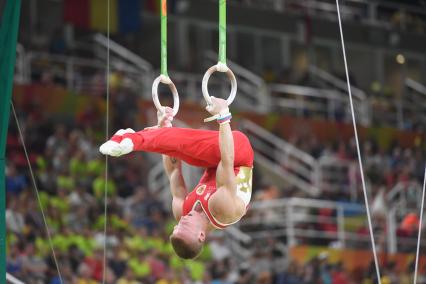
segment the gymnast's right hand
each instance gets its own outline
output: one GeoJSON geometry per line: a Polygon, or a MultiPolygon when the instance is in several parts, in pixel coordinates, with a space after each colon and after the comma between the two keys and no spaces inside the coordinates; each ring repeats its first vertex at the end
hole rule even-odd
{"type": "Polygon", "coordinates": [[[133,151],[134,145],[131,139],[129,138],[124,138],[123,140],[123,135],[129,133],[134,133],[136,132],[132,129],[129,128],[125,129],[121,129],[114,134],[111,139],[104,143],[100,146],[99,150],[102,154],[117,157],[127,154],[133,151]]]}
{"type": "Polygon", "coordinates": [[[169,107],[162,107],[162,109],[157,111],[157,119],[159,128],[170,127],[172,127],[173,115],[173,109],[169,107]]]}

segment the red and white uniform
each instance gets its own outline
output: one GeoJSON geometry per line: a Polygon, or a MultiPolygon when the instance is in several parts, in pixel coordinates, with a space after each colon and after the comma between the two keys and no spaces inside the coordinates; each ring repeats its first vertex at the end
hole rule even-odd
{"type": "MultiPolygon", "coordinates": [[[[186,196],[183,206],[183,216],[188,214],[198,203],[200,205],[214,227],[218,229],[223,229],[228,226],[238,222],[238,220],[230,224],[224,224],[215,219],[215,218],[210,211],[209,206],[209,200],[216,191],[216,168],[210,168],[205,170],[204,174],[199,183],[193,191],[186,196]]],[[[247,208],[251,198],[252,176],[252,168],[241,166],[234,169],[237,180],[237,196],[239,196],[245,204],[247,208]]]]}
{"type": "MultiPolygon", "coordinates": [[[[214,227],[221,229],[232,224],[223,224],[215,220],[209,209],[208,202],[211,197],[216,191],[216,169],[221,159],[219,144],[219,131],[189,129],[185,128],[161,128],[159,129],[145,130],[140,132],[123,134],[123,138],[129,138],[133,141],[135,151],[142,151],[159,153],[174,157],[194,166],[205,168],[204,174],[196,188],[186,196],[183,206],[183,216],[188,214],[199,203],[214,227]]],[[[234,160],[234,169],[237,179],[237,194],[247,206],[249,204],[251,196],[253,158],[254,160],[253,150],[247,137],[241,132],[237,131],[233,131],[235,157],[234,160]]]]}

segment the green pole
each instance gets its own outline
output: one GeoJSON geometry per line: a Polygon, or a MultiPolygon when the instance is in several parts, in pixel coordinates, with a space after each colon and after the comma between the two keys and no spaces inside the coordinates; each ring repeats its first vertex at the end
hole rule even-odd
{"type": "Polygon", "coordinates": [[[219,62],[225,64],[226,64],[226,12],[226,0],[219,0],[219,62]]]}
{"type": "Polygon", "coordinates": [[[161,52],[161,74],[168,77],[167,58],[167,0],[161,0],[161,52]]]}
{"type": "Polygon", "coordinates": [[[6,140],[9,121],[10,106],[12,91],[16,52],[17,34],[18,34],[21,0],[6,0],[6,2],[0,25],[0,192],[0,277],[0,283],[6,283],[6,238],[5,215],[5,156],[6,140]]]}

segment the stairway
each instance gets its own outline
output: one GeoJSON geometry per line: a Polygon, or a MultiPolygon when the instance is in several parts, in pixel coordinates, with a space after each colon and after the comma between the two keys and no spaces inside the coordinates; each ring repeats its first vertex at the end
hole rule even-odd
{"type": "Polygon", "coordinates": [[[314,196],[319,194],[320,163],[311,155],[299,149],[293,145],[274,135],[268,131],[248,120],[244,120],[241,124],[241,129],[249,138],[255,153],[255,163],[257,168],[258,166],[266,178],[270,178],[276,183],[280,185],[285,184],[290,185],[309,194],[309,195],[314,196]]]}

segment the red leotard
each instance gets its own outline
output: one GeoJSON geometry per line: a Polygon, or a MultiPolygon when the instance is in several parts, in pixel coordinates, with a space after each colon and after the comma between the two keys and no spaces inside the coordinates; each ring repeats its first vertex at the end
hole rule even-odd
{"type": "MultiPolygon", "coordinates": [[[[209,209],[209,200],[217,190],[216,185],[216,168],[209,168],[205,170],[205,171],[199,183],[192,192],[187,195],[184,201],[182,214],[186,215],[198,204],[200,204],[203,210],[209,219],[213,226],[219,229],[223,229],[232,224],[228,224],[221,223],[214,218],[209,209]]],[[[251,168],[242,166],[240,167],[235,167],[234,170],[235,174],[237,177],[237,194],[243,201],[247,207],[251,197],[251,168]],[[241,179],[241,172],[246,172],[245,176],[241,179]]],[[[235,223],[240,220],[238,220],[232,223],[235,223]]]]}
{"type": "MultiPolygon", "coordinates": [[[[134,133],[123,134],[123,138],[129,138],[134,142],[134,151],[143,151],[159,153],[174,157],[194,166],[206,168],[199,183],[193,191],[186,196],[183,206],[183,215],[188,214],[197,203],[200,203],[204,211],[212,224],[220,230],[231,224],[222,224],[215,220],[208,207],[208,202],[210,198],[216,191],[216,168],[220,161],[219,136],[219,131],[189,129],[185,128],[162,128],[160,129],[146,130],[134,133]]],[[[253,150],[247,137],[242,133],[238,131],[232,131],[234,142],[234,149],[235,153],[234,164],[234,170],[237,177],[238,191],[239,195],[247,205],[251,195],[251,171],[246,170],[253,167],[253,150]]]]}

